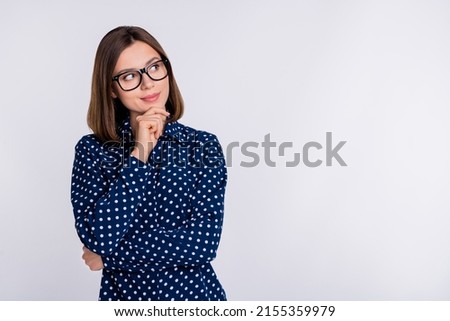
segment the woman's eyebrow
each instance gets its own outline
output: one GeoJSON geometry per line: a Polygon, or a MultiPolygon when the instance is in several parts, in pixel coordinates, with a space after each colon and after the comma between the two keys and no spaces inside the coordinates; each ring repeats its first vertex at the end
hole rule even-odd
{"type": "MultiPolygon", "coordinates": [[[[128,69],[124,69],[117,72],[116,74],[120,74],[126,72],[138,70],[141,68],[126,68],[128,69]]],[[[162,58],[158,57],[154,57],[152,58],[148,61],[146,63],[144,67],[143,68],[147,67],[150,64],[154,61],[156,60],[160,60],[162,58]]]]}

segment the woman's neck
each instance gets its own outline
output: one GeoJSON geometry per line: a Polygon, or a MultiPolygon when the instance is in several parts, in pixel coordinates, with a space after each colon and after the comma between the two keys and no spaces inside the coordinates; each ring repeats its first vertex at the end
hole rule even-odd
{"type": "Polygon", "coordinates": [[[136,118],[136,117],[140,115],[141,114],[136,112],[130,111],[129,115],[130,117],[130,124],[133,136],[135,137],[136,132],[137,130],[138,124],[136,118]]]}

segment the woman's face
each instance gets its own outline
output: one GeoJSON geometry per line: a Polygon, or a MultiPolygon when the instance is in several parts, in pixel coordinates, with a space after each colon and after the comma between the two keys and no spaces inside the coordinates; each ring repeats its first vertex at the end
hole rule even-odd
{"type": "MultiPolygon", "coordinates": [[[[142,76],[142,82],[136,89],[129,91],[124,91],[115,80],[113,83],[112,97],[120,99],[123,105],[133,114],[137,115],[145,113],[151,107],[157,107],[165,109],[165,105],[169,95],[169,77],[156,81],[152,80],[145,72],[142,76]]],[[[161,59],[160,55],[149,45],[140,41],[136,41],[130,46],[123,50],[119,57],[113,72],[113,77],[126,71],[142,69],[161,59]]],[[[131,77],[131,75],[124,75],[124,77],[131,77]]]]}

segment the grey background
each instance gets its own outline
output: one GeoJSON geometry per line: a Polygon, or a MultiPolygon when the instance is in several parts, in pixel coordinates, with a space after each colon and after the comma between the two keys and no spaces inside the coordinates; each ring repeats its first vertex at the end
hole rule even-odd
{"type": "MultiPolygon", "coordinates": [[[[81,136],[89,132],[85,122],[94,56],[98,43],[105,33],[119,25],[140,25],[156,36],[167,51],[186,102],[185,124],[217,134],[225,148],[232,142],[261,141],[268,132],[277,144],[291,141],[295,146],[283,157],[272,157],[278,164],[273,169],[262,162],[255,168],[239,167],[239,161],[251,161],[237,149],[233,149],[226,200],[226,216],[222,241],[214,266],[231,300],[450,300],[449,166],[450,40],[450,1],[419,1],[274,1],[199,1],[91,1],[87,2],[14,0],[0,2],[0,79],[1,101],[0,216],[0,300],[96,300],[101,273],[90,272],[81,260],[81,246],[74,229],[70,201],[70,179],[74,145],[81,136]],[[325,144],[326,132],[332,132],[334,142],[347,141],[339,153],[349,166],[288,167],[284,164],[310,140],[325,144]]],[[[326,157],[322,150],[310,152],[312,160],[326,157]]],[[[263,149],[252,149],[263,158],[263,149]]]]}

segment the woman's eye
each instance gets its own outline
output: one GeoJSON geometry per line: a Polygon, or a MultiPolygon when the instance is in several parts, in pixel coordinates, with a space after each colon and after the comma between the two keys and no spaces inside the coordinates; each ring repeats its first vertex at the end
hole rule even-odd
{"type": "Polygon", "coordinates": [[[157,63],[152,65],[148,68],[149,72],[153,72],[158,70],[160,67],[160,63],[157,63]]]}
{"type": "Polygon", "coordinates": [[[121,80],[126,81],[130,81],[134,79],[135,79],[136,75],[133,73],[127,73],[129,74],[124,74],[121,78],[121,80]]]}

